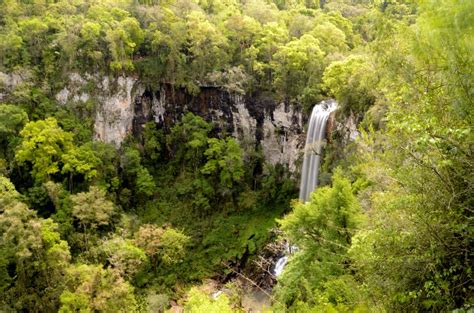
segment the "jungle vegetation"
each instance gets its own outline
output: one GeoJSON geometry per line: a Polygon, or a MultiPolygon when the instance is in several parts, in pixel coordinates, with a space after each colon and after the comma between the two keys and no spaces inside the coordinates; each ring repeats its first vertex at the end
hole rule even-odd
{"type": "Polygon", "coordinates": [[[280,227],[283,237],[299,247],[273,290],[274,304],[270,312],[470,312],[474,301],[472,274],[473,217],[474,1],[458,0],[0,0],[0,312],[159,312],[168,310],[173,299],[188,312],[241,312],[240,302],[224,295],[214,300],[196,287],[206,278],[229,275],[228,265],[253,256],[269,241],[271,228],[280,227]],[[315,103],[331,97],[339,101],[338,119],[356,115],[360,136],[343,146],[336,132],[327,148],[323,167],[327,178],[306,204],[296,200],[298,177],[283,166],[270,166],[259,149],[250,152],[228,133],[216,133],[214,124],[189,112],[169,129],[161,129],[153,122],[147,123],[140,138],[129,136],[120,148],[93,139],[94,117],[101,104],[92,97],[82,105],[57,103],[56,94],[69,83],[70,73],[111,77],[135,76],[146,84],[167,84],[197,95],[203,86],[214,86],[233,94],[264,93],[281,102],[300,107],[306,115],[315,103]]]}

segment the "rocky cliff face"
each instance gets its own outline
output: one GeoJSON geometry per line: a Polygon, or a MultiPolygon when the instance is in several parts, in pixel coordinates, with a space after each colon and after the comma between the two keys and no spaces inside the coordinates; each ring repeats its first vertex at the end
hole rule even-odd
{"type": "MultiPolygon", "coordinates": [[[[305,141],[304,125],[306,121],[300,109],[276,101],[267,96],[258,94],[246,95],[233,94],[216,87],[203,87],[198,95],[191,95],[184,90],[167,85],[145,86],[135,77],[126,77],[110,78],[106,76],[82,75],[71,73],[65,87],[56,94],[55,98],[61,105],[93,103],[96,105],[94,131],[95,139],[114,144],[118,148],[128,135],[140,136],[145,122],[154,121],[158,128],[169,130],[187,112],[192,112],[215,124],[214,134],[223,133],[231,134],[240,141],[245,150],[261,149],[267,162],[274,165],[281,164],[288,166],[291,172],[298,172],[298,161],[302,155],[305,141]]],[[[332,137],[336,137],[343,146],[357,137],[357,120],[353,113],[348,117],[337,118],[332,114],[327,127],[329,145],[332,137]]],[[[30,84],[31,72],[21,72],[8,74],[0,72],[0,100],[8,102],[8,96],[13,93],[18,86],[30,84]]]]}
{"type": "Polygon", "coordinates": [[[231,134],[238,139],[243,147],[249,149],[261,148],[268,163],[275,164],[283,164],[288,166],[291,171],[296,171],[295,165],[304,144],[303,119],[301,112],[289,106],[258,95],[251,95],[245,96],[232,94],[215,87],[203,87],[198,95],[190,95],[183,89],[174,89],[164,84],[157,91],[145,90],[135,95],[134,102],[134,113],[133,130],[138,134],[145,123],[151,120],[156,122],[158,127],[167,129],[180,120],[181,116],[187,112],[191,112],[204,118],[215,125],[215,132],[231,134]]]}
{"type": "Polygon", "coordinates": [[[132,134],[139,136],[145,123],[153,120],[158,127],[167,130],[179,120],[184,113],[192,112],[215,124],[214,132],[231,134],[238,139],[245,149],[261,149],[268,163],[287,165],[291,171],[295,171],[297,161],[303,148],[305,139],[303,132],[304,121],[301,111],[292,106],[277,102],[267,97],[257,94],[244,96],[230,93],[215,87],[203,87],[198,95],[191,95],[183,89],[162,85],[147,87],[134,77],[122,77],[112,80],[107,77],[82,76],[71,73],[68,85],[56,95],[57,101],[65,105],[69,102],[86,102],[93,98],[97,104],[94,129],[96,139],[111,143],[119,147],[127,135],[132,134]]]}
{"type": "Polygon", "coordinates": [[[133,99],[132,91],[136,84],[137,80],[131,77],[120,77],[117,79],[111,79],[107,76],[103,77],[97,77],[89,75],[83,77],[73,72],[69,77],[69,81],[66,87],[59,92],[56,96],[56,100],[65,106],[68,102],[80,102],[85,103],[91,99],[98,104],[96,111],[94,130],[95,139],[114,144],[118,148],[127,135],[131,133],[134,114],[133,99]]]}

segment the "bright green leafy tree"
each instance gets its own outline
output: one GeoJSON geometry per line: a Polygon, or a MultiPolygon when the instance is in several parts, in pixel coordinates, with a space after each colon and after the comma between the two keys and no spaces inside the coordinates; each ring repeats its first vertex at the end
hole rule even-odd
{"type": "MultiPolygon", "coordinates": [[[[291,243],[297,246],[300,250],[291,257],[288,265],[278,283],[276,293],[279,299],[289,305],[296,301],[303,301],[313,306],[323,305],[325,300],[324,294],[331,283],[332,278],[349,274],[347,251],[351,244],[351,239],[361,221],[360,207],[352,189],[351,182],[338,171],[334,175],[331,187],[321,187],[311,194],[310,202],[302,203],[298,202],[294,204],[294,210],[280,221],[281,227],[291,243]]],[[[344,294],[330,295],[328,301],[335,305],[347,301],[344,294]]],[[[344,279],[341,283],[347,284],[344,279]]],[[[351,289],[349,285],[346,289],[351,289]]]]}
{"type": "Polygon", "coordinates": [[[228,313],[235,312],[230,306],[228,297],[225,295],[221,295],[215,300],[211,299],[210,296],[196,288],[192,288],[189,293],[189,297],[185,307],[188,312],[198,313],[201,312],[219,313],[221,312],[228,313]]]}
{"type": "Polygon", "coordinates": [[[60,170],[60,164],[62,156],[72,148],[72,144],[73,138],[72,134],[64,131],[58,126],[57,121],[53,118],[48,118],[44,120],[35,121],[27,123],[20,133],[22,140],[16,152],[15,159],[21,164],[28,162],[32,164],[32,168],[31,175],[38,181],[43,181],[49,179],[51,175],[58,173],[60,170]]]}
{"type": "Polygon", "coordinates": [[[240,181],[244,174],[244,165],[242,157],[242,151],[236,140],[232,138],[226,139],[219,139],[213,138],[208,140],[209,147],[207,149],[204,153],[207,158],[207,161],[201,170],[202,173],[210,176],[219,177],[218,185],[226,189],[231,190],[240,181]]]}

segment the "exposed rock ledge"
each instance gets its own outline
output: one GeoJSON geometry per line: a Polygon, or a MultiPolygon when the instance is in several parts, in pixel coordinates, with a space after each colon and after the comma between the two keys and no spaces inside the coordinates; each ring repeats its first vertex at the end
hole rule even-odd
{"type": "Polygon", "coordinates": [[[149,121],[155,121],[160,128],[168,129],[179,120],[184,113],[192,112],[216,124],[215,132],[227,132],[237,138],[246,149],[254,149],[260,146],[266,159],[271,164],[283,164],[288,166],[291,171],[296,171],[296,162],[302,150],[304,143],[303,127],[304,123],[301,111],[292,106],[286,105],[257,94],[244,96],[230,93],[215,87],[203,87],[198,95],[191,95],[181,88],[174,89],[168,85],[144,86],[138,79],[131,77],[121,77],[112,80],[107,77],[98,77],[89,75],[81,76],[75,73],[70,75],[68,85],[56,95],[57,101],[65,105],[71,102],[84,102],[94,99],[98,106],[96,112],[94,130],[95,138],[115,145],[119,147],[127,135],[132,133],[139,135],[144,124],[149,121]],[[91,93],[91,84],[95,87],[91,93]]]}

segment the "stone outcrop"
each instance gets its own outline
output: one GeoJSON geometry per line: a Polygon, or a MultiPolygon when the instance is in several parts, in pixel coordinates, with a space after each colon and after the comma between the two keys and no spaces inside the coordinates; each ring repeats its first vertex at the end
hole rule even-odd
{"type": "Polygon", "coordinates": [[[101,107],[96,111],[96,115],[94,129],[95,138],[106,142],[115,144],[118,148],[127,135],[131,133],[134,113],[134,109],[132,105],[132,89],[136,81],[135,79],[129,77],[125,78],[120,77],[117,81],[116,91],[112,93],[108,87],[110,83],[107,77],[105,78],[102,83],[103,90],[109,91],[109,94],[103,97],[101,102],[101,107]]]}
{"type": "MultiPolygon", "coordinates": [[[[135,77],[127,76],[112,78],[105,76],[71,73],[63,89],[56,93],[55,99],[62,105],[82,105],[87,103],[95,105],[94,139],[114,144],[118,149],[129,134],[140,136],[145,123],[154,121],[158,127],[168,131],[187,112],[191,112],[214,124],[213,135],[230,134],[239,140],[244,149],[248,151],[258,149],[262,152],[267,162],[274,165],[281,164],[288,166],[291,172],[297,172],[297,163],[302,154],[305,139],[304,126],[307,121],[299,107],[274,100],[271,96],[259,94],[243,95],[229,92],[217,87],[202,87],[198,95],[189,94],[184,88],[173,88],[167,84],[145,85],[135,77]]],[[[353,114],[342,121],[337,121],[333,113],[329,119],[327,139],[330,144],[332,132],[344,133],[343,142],[352,141],[358,135],[355,118],[353,114]]],[[[8,101],[8,96],[18,86],[29,83],[31,73],[19,71],[11,74],[0,73],[0,100],[8,101]]]]}
{"type": "Polygon", "coordinates": [[[191,95],[181,88],[174,89],[167,85],[163,85],[156,91],[147,90],[135,95],[135,105],[133,129],[137,136],[140,132],[142,127],[148,121],[154,120],[159,127],[166,130],[180,120],[181,116],[186,112],[191,112],[202,117],[215,125],[214,132],[231,134],[238,139],[243,147],[249,149],[261,148],[268,163],[275,164],[286,164],[292,172],[296,169],[295,164],[304,143],[303,126],[303,118],[301,112],[293,107],[258,95],[252,95],[244,96],[230,93],[215,87],[203,87],[198,95],[191,95]]]}
{"type": "Polygon", "coordinates": [[[76,73],[69,74],[69,80],[66,87],[56,94],[56,100],[61,104],[66,105],[69,103],[85,103],[90,100],[97,103],[94,128],[94,133],[95,139],[114,144],[118,149],[127,135],[131,133],[134,114],[133,97],[133,89],[136,85],[137,79],[130,77],[120,77],[116,79],[111,79],[107,76],[101,77],[86,75],[83,77],[76,73]]]}
{"type": "Polygon", "coordinates": [[[145,86],[134,77],[121,77],[112,80],[107,77],[98,77],[89,75],[81,76],[75,73],[70,75],[67,87],[57,93],[56,100],[62,104],[93,101],[97,104],[94,128],[95,139],[111,143],[118,148],[129,133],[139,137],[146,122],[154,121],[158,127],[168,131],[187,112],[191,112],[214,124],[214,135],[229,134],[237,138],[245,149],[261,149],[268,163],[287,165],[291,171],[296,171],[296,164],[304,145],[304,120],[300,109],[259,94],[243,95],[230,93],[217,87],[202,87],[199,94],[193,95],[181,88],[173,88],[169,85],[145,86]]]}

